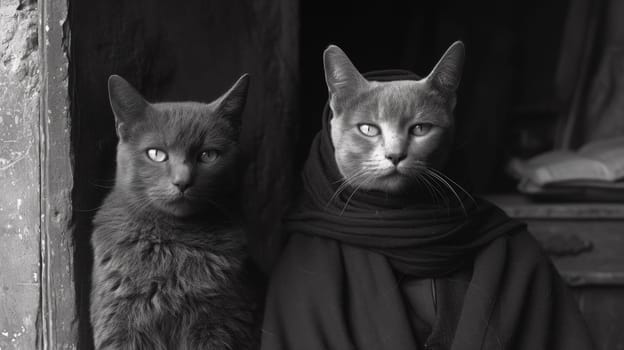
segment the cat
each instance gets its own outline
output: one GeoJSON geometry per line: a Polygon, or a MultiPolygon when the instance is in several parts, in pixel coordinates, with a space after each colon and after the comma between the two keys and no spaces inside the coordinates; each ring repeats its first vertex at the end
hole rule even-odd
{"type": "Polygon", "coordinates": [[[94,231],[91,242],[94,252],[91,303],[90,309],[96,349],[253,349],[257,341],[257,285],[252,278],[243,231],[236,214],[236,192],[240,170],[238,139],[249,79],[246,73],[224,94],[212,103],[182,102],[149,103],[123,78],[113,75],[108,82],[110,102],[115,119],[118,142],[115,185],[94,218],[94,231]]]}
{"type": "MultiPolygon", "coordinates": [[[[337,46],[329,46],[324,53],[325,76],[329,94],[329,103],[332,113],[330,124],[331,139],[335,149],[334,156],[338,170],[353,192],[360,190],[379,191],[392,195],[403,195],[425,187],[429,188],[429,199],[437,202],[441,197],[447,204],[451,202],[448,196],[455,196],[461,205],[461,195],[468,193],[441,171],[448,161],[453,143],[455,124],[453,113],[456,102],[456,91],[459,86],[464,57],[464,43],[457,42],[448,49],[428,76],[420,80],[370,81],[363,77],[344,52],[337,46]]],[[[418,314],[412,317],[412,322],[421,339],[426,339],[435,321],[436,313],[436,279],[402,278],[401,285],[408,303],[418,314]]]]}
{"type": "Polygon", "coordinates": [[[444,173],[451,161],[455,124],[453,113],[464,57],[464,45],[456,41],[424,79],[408,71],[379,71],[361,75],[344,52],[334,45],[325,50],[324,60],[329,102],[322,115],[322,127],[313,140],[302,174],[302,189],[283,223],[288,240],[272,273],[265,304],[261,348],[267,350],[357,349],[361,350],[456,349],[589,349],[591,341],[581,315],[564,283],[523,223],[511,218],[493,204],[465,192],[444,173]],[[435,198],[448,200],[442,204],[435,198]]]}
{"type": "Polygon", "coordinates": [[[324,54],[325,75],[329,94],[329,103],[333,116],[330,122],[331,137],[335,150],[335,159],[340,173],[354,187],[366,190],[378,190],[391,193],[405,191],[427,181],[441,182],[448,186],[450,180],[439,171],[446,163],[452,148],[455,124],[453,112],[456,102],[455,92],[459,85],[464,55],[463,43],[457,42],[448,49],[428,77],[418,80],[403,80],[383,82],[369,81],[362,76],[341,49],[333,45],[327,48],[324,54]]]}

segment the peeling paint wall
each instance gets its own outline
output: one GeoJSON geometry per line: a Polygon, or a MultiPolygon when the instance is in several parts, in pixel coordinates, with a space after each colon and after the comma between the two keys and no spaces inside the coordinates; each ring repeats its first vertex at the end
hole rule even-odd
{"type": "Polygon", "coordinates": [[[40,251],[39,144],[39,94],[38,15],[37,4],[31,1],[1,0],[0,5],[0,349],[37,349],[37,328],[40,297],[40,251]]]}

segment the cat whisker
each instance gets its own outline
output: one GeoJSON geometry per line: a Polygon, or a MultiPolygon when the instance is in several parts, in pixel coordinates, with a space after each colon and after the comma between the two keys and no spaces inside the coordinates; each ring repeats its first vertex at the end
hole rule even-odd
{"type": "Polygon", "coordinates": [[[442,195],[441,193],[427,178],[424,173],[421,172],[416,175],[415,179],[425,187],[434,201],[434,204],[441,204],[440,201],[444,201],[444,205],[448,206],[448,203],[442,195]]]}
{"type": "Polygon", "coordinates": [[[361,181],[362,179],[366,179],[367,173],[363,173],[356,177],[353,177],[350,181],[345,183],[345,186],[342,187],[339,192],[336,193],[336,195],[342,194],[342,192],[346,191],[349,187],[355,188],[359,187],[365,181],[361,181]]]}
{"type": "Polygon", "coordinates": [[[91,182],[89,182],[89,184],[95,187],[100,188],[108,189],[112,189],[114,188],[114,184],[109,186],[105,185],[98,184],[91,182]]]}
{"type": "Polygon", "coordinates": [[[437,178],[425,171],[423,174],[428,180],[427,181],[431,183],[433,188],[435,189],[439,196],[442,200],[444,204],[444,206],[449,214],[450,216],[451,205],[450,200],[446,194],[445,196],[445,193],[446,185],[443,183],[437,178]]]}
{"type": "Polygon", "coordinates": [[[444,193],[444,186],[437,181],[437,179],[426,173],[425,174],[425,175],[429,175],[428,177],[428,181],[431,181],[432,184],[443,201],[445,206],[446,206],[449,210],[451,205],[450,200],[444,193]]]}
{"type": "Polygon", "coordinates": [[[349,177],[345,179],[343,183],[338,187],[334,193],[327,202],[326,207],[330,205],[332,201],[350,185],[359,177],[366,175],[366,172],[369,171],[367,168],[363,168],[358,171],[349,177]]]}
{"type": "Polygon", "coordinates": [[[326,204],[326,207],[328,207],[335,198],[337,198],[349,185],[352,178],[349,180],[345,180],[336,190],[332,195],[326,204]]]}
{"type": "Polygon", "coordinates": [[[465,215],[467,215],[467,212],[462,200],[458,193],[455,190],[444,178],[434,172],[429,169],[431,168],[426,168],[427,173],[434,177],[435,178],[442,184],[443,184],[453,193],[462,209],[465,215]]]}
{"type": "Polygon", "coordinates": [[[439,201],[442,201],[446,207],[449,207],[449,203],[446,197],[443,193],[442,189],[440,189],[437,179],[431,177],[427,172],[427,167],[425,166],[415,165],[417,166],[406,166],[404,169],[416,180],[423,185],[427,189],[435,203],[436,204],[443,204],[439,201]]]}
{"type": "Polygon", "coordinates": [[[97,207],[90,209],[84,209],[74,208],[73,210],[74,212],[85,213],[97,211],[101,209],[103,207],[101,206],[97,206],[97,207]]]}
{"type": "Polygon", "coordinates": [[[145,210],[145,207],[150,205],[152,201],[148,196],[142,193],[134,193],[134,196],[132,196],[132,200],[128,201],[127,206],[128,209],[132,214],[140,212],[145,210]]]}
{"type": "Polygon", "coordinates": [[[420,176],[415,176],[414,179],[414,181],[418,183],[419,186],[426,189],[429,194],[430,198],[433,199],[436,204],[437,204],[437,198],[435,197],[434,196],[432,191],[431,190],[422,179],[420,176]]]}
{"type": "MultiPolygon", "coordinates": [[[[360,166],[364,167],[367,165],[372,165],[372,168],[375,168],[376,165],[378,165],[378,162],[372,161],[365,161],[361,163],[360,162],[360,166]]],[[[335,181],[332,182],[332,184],[334,184],[342,182],[344,183],[349,177],[344,176],[339,179],[335,181]]],[[[354,174],[350,176],[351,178],[355,176],[357,176],[358,173],[363,173],[367,170],[365,169],[360,169],[354,174]]]]}
{"type": "Polygon", "coordinates": [[[467,195],[471,201],[475,204],[477,204],[477,203],[474,197],[466,190],[463,187],[453,180],[448,176],[438,170],[434,168],[427,168],[433,171],[449,181],[457,187],[467,195]]]}
{"type": "Polygon", "coordinates": [[[372,179],[374,179],[376,175],[375,174],[371,174],[368,178],[364,179],[364,181],[360,182],[354,189],[352,193],[351,193],[341,211],[340,216],[342,216],[347,208],[349,203],[355,194],[364,184],[369,183],[370,183],[372,179]]]}

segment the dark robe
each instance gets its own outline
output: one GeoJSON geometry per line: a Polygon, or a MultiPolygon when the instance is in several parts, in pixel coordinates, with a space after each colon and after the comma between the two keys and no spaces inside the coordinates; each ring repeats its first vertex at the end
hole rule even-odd
{"type": "MultiPolygon", "coordinates": [[[[504,212],[487,201],[460,196],[462,204],[439,205],[429,200],[424,189],[405,196],[393,196],[380,192],[347,190],[333,197],[341,178],[336,166],[329,130],[330,111],[326,106],[323,128],[314,141],[303,172],[304,191],[284,223],[290,238],[271,278],[263,326],[262,349],[267,350],[385,350],[410,350],[423,348],[458,349],[588,349],[592,347],[588,332],[574,300],[551,263],[522,223],[509,218],[504,212]],[[404,288],[403,280],[411,278],[435,278],[436,315],[427,339],[423,339],[417,320],[420,313],[410,301],[410,288],[404,288]]],[[[418,79],[408,72],[390,71],[367,76],[373,80],[395,80],[418,79]]]]}

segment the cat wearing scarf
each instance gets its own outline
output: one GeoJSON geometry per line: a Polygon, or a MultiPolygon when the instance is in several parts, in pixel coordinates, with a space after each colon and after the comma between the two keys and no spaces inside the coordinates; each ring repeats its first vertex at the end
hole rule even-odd
{"type": "Polygon", "coordinates": [[[323,128],[314,140],[302,174],[303,190],[283,224],[290,236],[271,278],[265,308],[261,349],[266,350],[298,350],[527,349],[588,349],[593,346],[574,300],[549,260],[521,222],[511,219],[501,210],[485,200],[472,196],[443,173],[452,148],[455,123],[453,113],[465,55],[463,42],[455,42],[444,54],[430,74],[423,78],[407,71],[382,71],[361,75],[340,47],[329,46],[324,53],[325,74],[329,95],[323,118],[323,128]]]}
{"type": "Polygon", "coordinates": [[[255,283],[251,282],[245,239],[237,218],[235,198],[240,170],[238,139],[242,112],[247,94],[248,76],[244,75],[221,97],[209,104],[191,102],[149,103],[127,82],[117,75],[109,78],[109,94],[119,139],[115,185],[95,217],[92,244],[94,251],[93,279],[90,310],[96,349],[132,349],[159,350],[182,349],[251,349],[257,346],[257,304],[255,283]]]}

